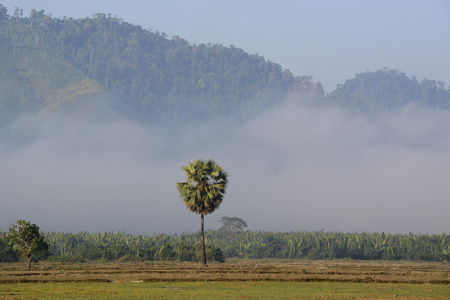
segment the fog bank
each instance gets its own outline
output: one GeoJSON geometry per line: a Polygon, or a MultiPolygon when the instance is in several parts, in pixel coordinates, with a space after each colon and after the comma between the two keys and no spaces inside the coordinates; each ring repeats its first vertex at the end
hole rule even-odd
{"type": "Polygon", "coordinates": [[[302,107],[280,107],[269,110],[239,125],[230,120],[203,124],[193,124],[179,133],[164,128],[148,127],[129,121],[97,122],[75,121],[56,116],[41,122],[28,115],[2,131],[0,138],[0,187],[1,193],[0,230],[6,231],[10,224],[19,219],[32,221],[46,231],[96,232],[111,231],[125,231],[132,234],[179,233],[200,230],[200,217],[186,209],[175,187],[175,182],[185,180],[181,166],[196,158],[213,158],[230,174],[230,184],[222,206],[206,218],[206,228],[218,229],[220,216],[236,216],[246,220],[251,230],[285,231],[319,230],[352,232],[441,233],[450,229],[449,175],[450,171],[450,113],[411,105],[397,112],[373,118],[347,117],[339,111],[325,111],[302,107]]]}

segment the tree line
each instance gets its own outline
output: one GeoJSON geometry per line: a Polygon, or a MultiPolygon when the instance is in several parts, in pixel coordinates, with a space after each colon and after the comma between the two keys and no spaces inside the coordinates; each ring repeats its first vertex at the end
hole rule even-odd
{"type": "MultiPolygon", "coordinates": [[[[435,261],[439,262],[450,261],[450,236],[445,234],[402,234],[368,233],[316,232],[276,232],[232,230],[225,230],[206,230],[206,250],[209,261],[222,261],[227,258],[238,258],[261,259],[267,258],[288,259],[337,259],[435,261]]],[[[179,235],[156,234],[152,236],[142,235],[132,235],[120,232],[89,233],[85,232],[73,233],[51,232],[42,232],[43,236],[49,245],[49,254],[36,254],[33,259],[43,258],[50,260],[68,262],[80,262],[93,260],[108,261],[200,261],[201,257],[200,248],[201,233],[186,233],[179,235]]],[[[14,262],[20,260],[20,253],[11,246],[6,240],[6,233],[0,233],[0,262],[14,262]]]]}

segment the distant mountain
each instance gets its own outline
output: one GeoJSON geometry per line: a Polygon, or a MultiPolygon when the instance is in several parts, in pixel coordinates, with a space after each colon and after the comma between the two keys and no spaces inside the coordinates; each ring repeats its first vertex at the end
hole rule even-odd
{"type": "Polygon", "coordinates": [[[398,109],[406,105],[414,102],[421,105],[435,108],[450,109],[450,90],[446,90],[444,82],[437,82],[434,80],[424,80],[420,83],[414,77],[410,78],[400,71],[386,68],[375,72],[369,72],[358,74],[352,79],[347,80],[344,84],[339,86],[326,97],[325,101],[326,105],[331,106],[340,107],[355,113],[373,115],[398,109]]]}
{"type": "Polygon", "coordinates": [[[41,11],[32,10],[29,17],[22,17],[18,9],[13,16],[8,16],[3,8],[0,18],[0,53],[1,61],[0,106],[3,120],[19,112],[44,110],[68,112],[86,110],[95,100],[95,107],[101,106],[115,109],[117,113],[151,123],[160,122],[182,123],[193,119],[203,120],[232,113],[245,114],[266,106],[270,106],[280,101],[291,93],[301,94],[310,99],[320,99],[324,96],[321,84],[313,82],[311,76],[295,77],[288,71],[258,55],[249,55],[241,49],[208,44],[192,45],[177,36],[169,40],[165,34],[144,29],[108,15],[98,14],[92,18],[78,19],[67,18],[55,19],[41,11]],[[112,104],[98,99],[114,99],[112,104]]]}
{"type": "Polygon", "coordinates": [[[16,9],[11,17],[5,8],[0,3],[0,125],[8,122],[24,112],[38,112],[45,115],[57,112],[85,118],[102,119],[132,118],[147,123],[181,126],[193,120],[207,120],[231,114],[245,118],[263,108],[290,101],[319,106],[342,108],[355,113],[374,114],[394,109],[412,101],[438,108],[450,108],[450,92],[444,88],[443,83],[430,80],[419,82],[396,70],[383,70],[358,74],[325,97],[320,81],[315,83],[310,76],[295,76],[288,70],[284,70],[277,64],[232,46],[228,47],[218,44],[191,44],[177,36],[170,39],[163,33],[155,32],[124,22],[118,18],[103,14],[96,14],[93,18],[75,19],[70,18],[58,19],[45,14],[44,10],[32,10],[29,17],[24,17],[20,9],[16,9]]]}

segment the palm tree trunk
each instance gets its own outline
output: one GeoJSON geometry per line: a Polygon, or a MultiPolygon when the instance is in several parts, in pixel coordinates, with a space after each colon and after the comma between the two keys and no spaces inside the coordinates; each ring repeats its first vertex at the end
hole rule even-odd
{"type": "Polygon", "coordinates": [[[207,266],[206,257],[205,245],[204,230],[204,216],[205,215],[201,214],[201,253],[202,257],[201,259],[201,263],[203,266],[207,266]]]}

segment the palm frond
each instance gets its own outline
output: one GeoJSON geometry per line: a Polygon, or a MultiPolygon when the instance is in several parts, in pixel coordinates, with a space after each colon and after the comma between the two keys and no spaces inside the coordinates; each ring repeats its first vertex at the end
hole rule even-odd
{"type": "Polygon", "coordinates": [[[186,182],[179,182],[176,184],[181,197],[189,210],[204,215],[209,214],[219,207],[222,202],[225,191],[228,181],[227,177],[228,175],[214,160],[202,160],[200,159],[189,162],[187,166],[183,166],[182,169],[185,173],[187,177],[186,182]]]}

